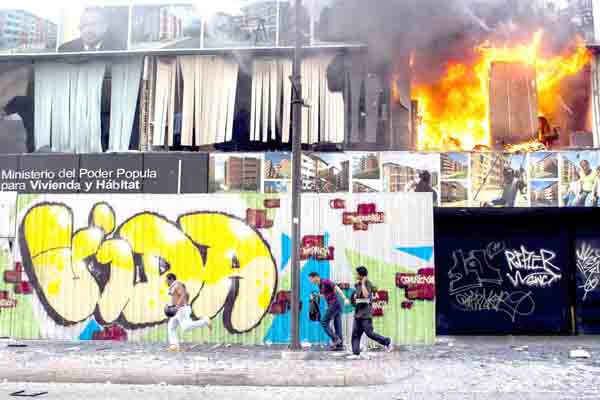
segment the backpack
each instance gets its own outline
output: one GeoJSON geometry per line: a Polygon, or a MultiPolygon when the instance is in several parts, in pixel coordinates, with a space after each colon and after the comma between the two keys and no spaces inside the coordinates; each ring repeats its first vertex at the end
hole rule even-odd
{"type": "Polygon", "coordinates": [[[318,294],[314,293],[310,295],[309,310],[309,317],[310,321],[321,321],[320,305],[319,303],[320,299],[318,294]]]}

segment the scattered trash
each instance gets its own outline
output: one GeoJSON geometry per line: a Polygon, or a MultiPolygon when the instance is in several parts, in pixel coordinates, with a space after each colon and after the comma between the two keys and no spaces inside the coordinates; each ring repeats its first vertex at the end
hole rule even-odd
{"type": "Polygon", "coordinates": [[[65,350],[70,351],[78,351],[82,349],[79,347],[70,347],[72,348],[68,348],[65,350]]]}
{"type": "Polygon", "coordinates": [[[583,349],[579,348],[578,349],[570,351],[570,358],[583,358],[587,359],[592,357],[591,356],[590,353],[583,349]]]}
{"type": "Polygon", "coordinates": [[[29,347],[25,344],[19,343],[11,343],[7,344],[7,347],[12,348],[24,348],[29,347]]]}
{"type": "Polygon", "coordinates": [[[449,342],[448,345],[448,347],[454,347],[454,343],[453,342],[449,342]]]}
{"type": "Polygon", "coordinates": [[[520,352],[528,351],[528,346],[526,345],[522,346],[519,346],[513,347],[514,350],[520,352]]]}
{"type": "Polygon", "coordinates": [[[10,394],[10,396],[15,397],[36,397],[48,394],[48,392],[42,392],[27,394],[25,390],[20,390],[22,391],[15,392],[10,394]]]}

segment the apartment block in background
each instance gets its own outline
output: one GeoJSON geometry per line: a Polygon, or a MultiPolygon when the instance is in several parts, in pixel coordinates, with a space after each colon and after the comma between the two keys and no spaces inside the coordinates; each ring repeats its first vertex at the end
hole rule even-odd
{"type": "Polygon", "coordinates": [[[248,191],[256,191],[260,189],[260,159],[256,158],[242,157],[230,157],[225,163],[225,184],[228,190],[235,191],[247,190],[248,191]]]}
{"type": "Polygon", "coordinates": [[[56,45],[57,35],[57,25],[50,21],[39,17],[27,11],[14,9],[15,10],[0,10],[0,49],[7,50],[25,50],[30,49],[45,50],[54,50],[56,45]]]}

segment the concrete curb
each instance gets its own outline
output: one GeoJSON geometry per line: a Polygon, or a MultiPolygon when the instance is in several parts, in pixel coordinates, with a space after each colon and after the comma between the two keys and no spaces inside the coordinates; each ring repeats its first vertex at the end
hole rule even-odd
{"type": "Polygon", "coordinates": [[[215,368],[193,369],[178,367],[168,370],[153,368],[130,367],[125,364],[115,368],[100,367],[88,365],[75,365],[81,363],[70,363],[66,365],[9,365],[0,361],[0,378],[10,382],[55,383],[116,384],[149,385],[165,384],[170,385],[208,386],[303,387],[325,386],[340,387],[379,385],[387,384],[410,376],[410,371],[402,371],[399,365],[395,366],[388,365],[384,368],[369,361],[357,361],[360,365],[345,364],[347,368],[339,367],[331,368],[331,364],[323,365],[317,361],[311,363],[287,361],[284,368],[279,368],[275,371],[271,368],[259,365],[255,368],[241,368],[233,370],[227,370],[215,368]]]}

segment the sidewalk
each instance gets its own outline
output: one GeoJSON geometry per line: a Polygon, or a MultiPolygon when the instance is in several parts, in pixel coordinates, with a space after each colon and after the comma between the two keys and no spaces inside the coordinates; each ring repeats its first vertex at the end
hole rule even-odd
{"type": "MultiPolygon", "coordinates": [[[[583,366],[596,376],[600,371],[600,345],[596,337],[518,338],[440,338],[435,346],[402,348],[395,352],[368,351],[369,359],[349,360],[346,353],[335,353],[311,349],[306,359],[282,359],[283,347],[258,347],[186,345],[181,353],[169,353],[163,345],[147,345],[123,342],[60,342],[34,341],[16,342],[27,347],[16,347],[5,341],[0,341],[0,378],[10,382],[31,382],[141,384],[194,385],[207,386],[358,386],[392,384],[412,379],[416,374],[442,377],[442,367],[449,374],[473,373],[479,369],[489,371],[499,367],[509,375],[526,366],[543,365],[545,374],[554,368],[562,368],[575,361],[578,367],[583,366]],[[590,359],[578,361],[569,359],[569,351],[578,347],[586,349],[591,355],[590,359]]],[[[525,372],[533,377],[537,371],[531,369],[525,372]]]]}

